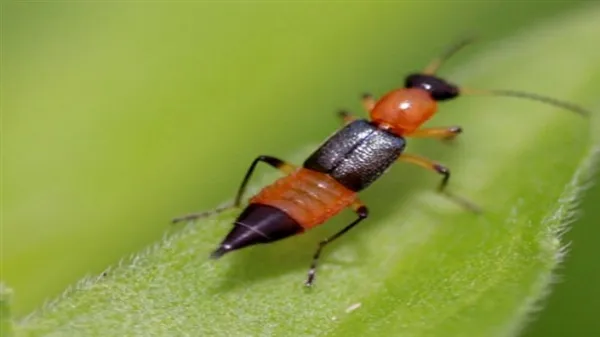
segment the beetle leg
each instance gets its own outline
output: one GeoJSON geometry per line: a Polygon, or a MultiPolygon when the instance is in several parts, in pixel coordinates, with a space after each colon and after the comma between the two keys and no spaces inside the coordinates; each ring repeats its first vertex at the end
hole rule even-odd
{"type": "Polygon", "coordinates": [[[261,155],[256,158],[252,163],[245,176],[240,186],[235,200],[234,207],[239,207],[248,182],[258,162],[264,162],[288,175],[295,171],[298,168],[294,165],[272,156],[261,155]]]}
{"type": "Polygon", "coordinates": [[[357,200],[350,207],[355,211],[358,216],[359,217],[341,230],[333,235],[325,239],[320,242],[315,253],[314,253],[312,262],[309,270],[307,279],[305,285],[309,287],[313,285],[316,273],[316,270],[321,252],[324,247],[347,232],[354,227],[363,220],[368,217],[368,209],[361,201],[357,200]]]}
{"type": "Polygon", "coordinates": [[[297,167],[293,165],[275,157],[263,155],[261,155],[254,160],[250,166],[239,188],[235,199],[234,204],[221,207],[208,211],[192,213],[178,217],[172,220],[173,224],[178,222],[194,220],[214,215],[230,209],[239,207],[248,182],[251,177],[256,166],[260,162],[264,162],[286,174],[291,174],[297,167]]]}
{"type": "Polygon", "coordinates": [[[450,199],[466,209],[475,213],[480,213],[481,209],[473,203],[461,197],[450,192],[446,189],[451,175],[450,170],[446,167],[426,158],[409,154],[402,154],[399,159],[399,160],[418,165],[429,170],[434,171],[443,176],[441,181],[438,187],[438,191],[450,199]]]}
{"type": "Polygon", "coordinates": [[[435,138],[443,140],[452,140],[456,138],[463,130],[460,126],[452,126],[450,127],[440,127],[419,129],[412,132],[406,135],[407,137],[422,138],[435,138]]]}
{"type": "MultiPolygon", "coordinates": [[[[374,107],[376,102],[372,95],[368,93],[366,93],[362,95],[362,99],[361,99],[364,109],[370,112],[373,108],[374,107]]],[[[338,110],[338,115],[342,120],[344,125],[346,125],[354,121],[359,118],[352,115],[352,114],[345,110],[340,110],[339,112],[338,110]]]]}
{"type": "Polygon", "coordinates": [[[368,93],[364,93],[362,96],[362,104],[365,110],[368,112],[372,111],[376,103],[376,102],[372,94],[368,93]]]}
{"type": "Polygon", "coordinates": [[[344,126],[345,125],[346,125],[358,119],[358,118],[352,115],[352,114],[345,110],[342,110],[338,111],[338,116],[342,121],[344,126]]]}

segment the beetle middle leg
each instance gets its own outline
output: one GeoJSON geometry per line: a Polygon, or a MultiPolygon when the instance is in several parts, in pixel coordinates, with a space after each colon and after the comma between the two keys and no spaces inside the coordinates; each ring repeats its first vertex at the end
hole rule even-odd
{"type": "Polygon", "coordinates": [[[406,135],[407,137],[420,138],[436,138],[442,140],[451,140],[455,139],[458,135],[462,133],[463,129],[459,126],[452,126],[450,127],[443,127],[425,128],[416,130],[406,135]]]}
{"type": "Polygon", "coordinates": [[[316,251],[313,256],[313,259],[309,270],[307,279],[305,285],[309,287],[313,285],[315,277],[319,258],[323,248],[327,245],[347,232],[354,227],[363,220],[368,217],[368,210],[366,206],[361,202],[357,200],[350,206],[355,212],[359,217],[341,230],[333,235],[325,239],[320,242],[316,251]]]}
{"type": "MultiPolygon", "coordinates": [[[[367,112],[370,112],[374,107],[376,103],[376,102],[373,96],[369,93],[364,93],[361,98],[361,102],[364,108],[367,112]]],[[[354,116],[346,110],[339,110],[338,113],[339,118],[342,119],[344,125],[348,124],[358,119],[356,116],[354,116]]]]}
{"type": "Polygon", "coordinates": [[[346,110],[339,110],[338,112],[338,116],[342,121],[343,125],[346,125],[358,119],[358,118],[354,116],[346,110]]]}
{"type": "Polygon", "coordinates": [[[257,164],[260,162],[264,162],[286,174],[292,173],[297,168],[292,164],[288,163],[278,158],[265,155],[261,155],[254,160],[247,171],[238,190],[234,203],[232,205],[228,205],[208,211],[192,213],[178,217],[172,220],[173,223],[194,220],[214,215],[230,209],[239,207],[241,204],[242,198],[246,189],[247,184],[251,177],[257,164]]]}
{"type": "Polygon", "coordinates": [[[364,109],[368,112],[372,111],[376,104],[376,100],[374,98],[372,94],[368,93],[364,93],[361,100],[363,105],[364,109]]]}
{"type": "Polygon", "coordinates": [[[443,176],[441,181],[438,187],[438,191],[450,199],[466,209],[475,213],[480,213],[481,209],[473,203],[459,196],[454,194],[447,190],[447,186],[451,175],[450,170],[446,167],[426,158],[410,154],[403,154],[399,157],[399,161],[403,161],[418,165],[429,170],[434,171],[443,176]]]}

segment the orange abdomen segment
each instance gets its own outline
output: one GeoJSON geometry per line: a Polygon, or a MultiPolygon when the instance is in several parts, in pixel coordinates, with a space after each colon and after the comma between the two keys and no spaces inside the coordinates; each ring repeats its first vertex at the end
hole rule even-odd
{"type": "Polygon", "coordinates": [[[258,203],[273,206],[283,211],[295,220],[305,229],[309,229],[322,223],[353,203],[356,199],[356,193],[346,188],[329,175],[303,168],[301,168],[291,174],[278,180],[272,184],[266,187],[250,200],[250,203],[258,203]]]}

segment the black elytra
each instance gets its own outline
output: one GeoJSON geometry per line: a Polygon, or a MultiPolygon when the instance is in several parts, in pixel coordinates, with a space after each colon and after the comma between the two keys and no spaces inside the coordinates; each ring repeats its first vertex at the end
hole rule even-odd
{"type": "Polygon", "coordinates": [[[366,120],[356,120],[335,133],[320,146],[304,163],[305,168],[328,174],[350,190],[358,192],[364,189],[376,180],[395,162],[405,149],[406,143],[405,139],[380,128],[366,120]]]}

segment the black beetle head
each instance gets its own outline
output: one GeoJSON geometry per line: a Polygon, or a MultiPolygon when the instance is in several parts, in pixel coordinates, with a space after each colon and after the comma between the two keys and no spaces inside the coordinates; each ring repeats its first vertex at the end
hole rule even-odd
{"type": "Polygon", "coordinates": [[[428,92],[434,100],[439,101],[448,100],[457,97],[459,94],[459,88],[455,85],[448,82],[436,76],[423,74],[411,74],[405,78],[405,88],[417,88],[422,89],[428,92]]]}

